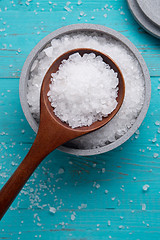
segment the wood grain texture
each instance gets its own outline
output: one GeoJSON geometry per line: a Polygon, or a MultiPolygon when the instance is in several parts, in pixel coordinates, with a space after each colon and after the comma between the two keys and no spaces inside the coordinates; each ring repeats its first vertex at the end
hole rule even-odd
{"type": "Polygon", "coordinates": [[[160,89],[160,41],[146,33],[134,20],[129,10],[125,0],[100,0],[83,0],[79,7],[75,1],[68,6],[73,6],[73,11],[67,12],[64,8],[66,1],[57,0],[51,3],[58,3],[53,8],[49,1],[41,0],[37,1],[32,0],[28,7],[25,0],[18,1],[0,0],[0,7],[0,124],[0,187],[4,184],[25,156],[35,137],[23,115],[19,101],[18,88],[20,72],[27,55],[39,40],[55,29],[73,23],[96,23],[110,27],[120,32],[132,41],[143,55],[151,74],[152,92],[151,104],[147,115],[139,130],[141,134],[136,134],[122,146],[111,152],[105,154],[89,157],[76,157],[57,151],[50,154],[31,177],[0,224],[0,239],[21,239],[25,240],[32,239],[87,239],[116,239],[143,240],[160,239],[160,159],[160,124],[156,121],[160,121],[160,89]],[[146,192],[142,191],[143,184],[149,184],[151,188],[146,192]],[[57,209],[55,215],[49,211],[49,206],[57,209]],[[87,15],[78,19],[81,10],[87,15]],[[107,3],[110,10],[102,10],[107,3]],[[142,204],[146,204],[146,211],[142,210],[142,204]],[[72,220],[75,213],[75,220],[72,220]],[[108,14],[105,19],[104,14],[108,14]],[[108,190],[107,195],[104,190],[108,190]],[[92,15],[96,18],[91,19],[92,15]]]}

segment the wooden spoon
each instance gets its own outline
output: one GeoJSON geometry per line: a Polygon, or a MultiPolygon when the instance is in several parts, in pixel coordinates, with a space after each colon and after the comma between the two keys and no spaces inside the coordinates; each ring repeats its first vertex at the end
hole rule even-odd
{"type": "Polygon", "coordinates": [[[93,131],[101,127],[107,123],[113,118],[120,108],[122,104],[124,97],[125,89],[125,85],[123,77],[121,72],[119,68],[113,60],[109,56],[105,55],[98,51],[91,49],[81,49],[72,50],[65,53],[55,60],[49,69],[44,78],[41,89],[40,104],[40,122],[38,132],[35,140],[30,150],[26,156],[17,169],[4,186],[0,192],[0,219],[1,219],[9,207],[24,185],[34,171],[44,158],[51,152],[59,146],[70,140],[93,131]],[[97,56],[101,56],[104,62],[110,65],[110,66],[118,75],[119,80],[117,102],[118,102],[117,106],[113,111],[113,112],[103,119],[94,123],[88,127],[81,127],[72,129],[69,125],[61,121],[54,113],[50,103],[48,99],[47,94],[49,90],[49,85],[51,78],[51,73],[56,72],[59,68],[59,66],[64,59],[68,59],[70,55],[77,52],[81,55],[82,57],[84,53],[93,53],[97,56]]]}

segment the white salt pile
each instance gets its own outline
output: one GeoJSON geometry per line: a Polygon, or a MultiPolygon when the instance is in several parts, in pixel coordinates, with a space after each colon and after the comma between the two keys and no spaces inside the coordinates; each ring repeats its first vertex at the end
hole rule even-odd
{"type": "Polygon", "coordinates": [[[28,90],[27,97],[30,110],[37,122],[39,121],[39,110],[40,89],[44,76],[48,69],[55,59],[65,52],[77,48],[90,48],[95,49],[101,52],[110,56],[116,63],[120,68],[124,77],[125,83],[125,97],[122,106],[116,116],[106,125],[100,129],[94,132],[76,139],[71,142],[75,148],[87,149],[94,148],[108,144],[123,136],[134,123],[143,105],[144,99],[144,77],[140,66],[137,60],[133,55],[131,51],[123,44],[119,41],[107,36],[107,34],[101,35],[94,32],[86,33],[79,31],[78,33],[65,35],[58,39],[53,39],[50,44],[46,46],[46,48],[39,53],[36,59],[31,68],[30,77],[28,81],[28,90]]]}
{"type": "Polygon", "coordinates": [[[97,56],[93,53],[85,54],[82,57],[79,53],[71,54],[67,60],[63,60],[57,72],[51,74],[52,78],[51,79],[50,89],[48,93],[48,98],[51,103],[51,105],[54,109],[54,113],[64,122],[68,123],[70,127],[74,128],[79,127],[86,126],[90,126],[94,122],[100,120],[104,117],[106,117],[116,108],[117,104],[116,98],[117,98],[118,85],[119,81],[116,72],[107,64],[103,61],[102,56],[97,56]]]}

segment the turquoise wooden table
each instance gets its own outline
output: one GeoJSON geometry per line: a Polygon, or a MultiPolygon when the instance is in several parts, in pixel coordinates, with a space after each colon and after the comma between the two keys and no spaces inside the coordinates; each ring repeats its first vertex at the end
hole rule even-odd
{"type": "Polygon", "coordinates": [[[146,33],[134,20],[129,10],[125,0],[87,0],[66,2],[62,0],[26,0],[0,0],[0,143],[0,188],[4,184],[25,156],[34,139],[35,135],[24,117],[19,100],[18,86],[21,69],[27,56],[40,39],[56,29],[69,24],[78,23],[94,23],[101,24],[119,31],[132,41],[142,54],[150,71],[152,86],[152,94],[150,107],[147,115],[139,130],[133,137],[120,147],[115,150],[105,154],[87,157],[78,157],[66,154],[56,150],[47,157],[31,177],[3,219],[0,224],[0,239],[20,239],[25,240],[38,238],[44,240],[63,239],[90,240],[94,239],[141,240],[160,239],[160,152],[159,148],[160,140],[160,41],[146,33]],[[147,191],[142,190],[145,183],[150,186],[147,191]]]}

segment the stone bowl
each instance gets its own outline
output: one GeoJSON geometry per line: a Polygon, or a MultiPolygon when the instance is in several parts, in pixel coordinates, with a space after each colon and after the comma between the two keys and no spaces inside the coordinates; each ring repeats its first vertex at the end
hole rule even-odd
{"type": "Polygon", "coordinates": [[[128,39],[118,32],[114,30],[101,25],[91,24],[75,24],[73,25],[66,26],[54,31],[41,40],[34,48],[28,56],[23,66],[20,78],[19,89],[20,100],[23,111],[26,118],[32,129],[37,133],[38,129],[38,125],[36,121],[30,112],[28,103],[27,102],[27,82],[29,78],[29,75],[31,67],[38,54],[41,50],[45,48],[45,47],[53,38],[57,38],[63,35],[71,33],[81,32],[96,32],[100,34],[105,34],[117,40],[122,42],[132,53],[137,59],[142,70],[144,76],[145,86],[145,92],[144,103],[142,108],[136,120],[130,129],[121,137],[115,141],[107,145],[93,149],[77,149],[72,146],[68,145],[61,146],[57,149],[67,153],[81,156],[94,155],[103,153],[107,152],[116,148],[128,140],[134,133],[139,127],[144,119],[148,109],[150,101],[151,91],[151,84],[149,72],[145,62],[143,58],[137,49],[128,39]]]}

